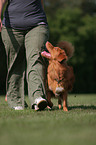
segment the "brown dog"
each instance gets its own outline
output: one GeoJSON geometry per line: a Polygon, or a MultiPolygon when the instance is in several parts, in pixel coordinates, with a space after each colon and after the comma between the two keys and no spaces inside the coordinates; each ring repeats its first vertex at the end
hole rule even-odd
{"type": "Polygon", "coordinates": [[[72,57],[74,50],[73,46],[69,42],[63,41],[57,45],[61,47],[54,47],[51,43],[47,42],[46,45],[47,50],[48,48],[49,53],[45,51],[44,50],[41,54],[42,56],[47,58],[49,62],[47,73],[48,84],[47,95],[48,105],[51,109],[53,105],[52,101],[51,103],[51,98],[53,97],[53,93],[57,99],[58,97],[58,101],[59,109],[61,109],[62,105],[62,99],[63,101],[63,109],[64,111],[68,111],[67,104],[67,99],[68,91],[71,91],[73,86],[75,76],[74,78],[73,68],[72,67],[67,65],[67,60],[71,57],[72,57]]]}

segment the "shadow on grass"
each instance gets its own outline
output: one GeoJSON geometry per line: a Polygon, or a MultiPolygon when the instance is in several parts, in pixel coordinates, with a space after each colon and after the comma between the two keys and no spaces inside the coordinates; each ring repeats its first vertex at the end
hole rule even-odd
{"type": "MultiPolygon", "coordinates": [[[[78,105],[76,106],[68,106],[68,109],[69,111],[77,109],[84,110],[96,110],[96,106],[92,105],[91,106],[83,105],[78,105]]],[[[51,111],[59,110],[59,107],[57,106],[53,106],[53,108],[49,110],[51,111]]],[[[63,107],[60,109],[63,110],[63,107]]],[[[50,109],[46,109],[48,110],[50,109]]]]}
{"type": "Polygon", "coordinates": [[[77,106],[69,106],[68,109],[70,110],[77,109],[90,110],[96,110],[96,106],[92,105],[91,106],[83,105],[79,105],[77,106]]]}

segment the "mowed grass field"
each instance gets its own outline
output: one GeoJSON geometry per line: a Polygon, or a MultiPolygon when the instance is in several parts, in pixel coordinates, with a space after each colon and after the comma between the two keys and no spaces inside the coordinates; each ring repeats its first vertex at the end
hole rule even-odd
{"type": "MultiPolygon", "coordinates": [[[[59,110],[57,106],[57,100],[51,100],[54,102],[54,106],[53,110],[50,111],[47,109],[43,111],[37,112],[33,110],[30,109],[30,104],[28,108],[22,111],[16,111],[9,108],[7,104],[4,100],[4,96],[0,96],[0,145],[96,145],[96,95],[94,94],[83,94],[71,95],[71,94],[68,96],[69,112],[64,112],[63,110],[59,110]]],[[[25,98],[28,104],[29,104],[28,97],[25,98]]]]}

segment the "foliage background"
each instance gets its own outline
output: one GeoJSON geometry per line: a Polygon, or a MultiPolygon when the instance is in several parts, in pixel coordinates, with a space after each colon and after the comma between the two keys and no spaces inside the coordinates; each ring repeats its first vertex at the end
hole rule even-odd
{"type": "MultiPolygon", "coordinates": [[[[96,0],[77,0],[79,1],[71,0],[45,0],[45,7],[44,7],[47,17],[49,26],[50,34],[49,41],[54,45],[56,45],[59,41],[64,40],[71,42],[74,46],[75,48],[75,52],[73,58],[70,59],[68,63],[74,67],[75,79],[76,79],[72,93],[96,93],[96,0]]],[[[6,66],[6,56],[4,47],[1,38],[1,34],[0,36],[0,94],[4,94],[5,93],[6,83],[6,75],[7,71],[6,66]]],[[[26,89],[27,91],[27,86],[26,89]]]]}

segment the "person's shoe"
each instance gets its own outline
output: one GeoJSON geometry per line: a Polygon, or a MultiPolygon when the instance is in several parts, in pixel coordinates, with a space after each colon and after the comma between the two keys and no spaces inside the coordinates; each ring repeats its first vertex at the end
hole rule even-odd
{"type": "Polygon", "coordinates": [[[39,111],[40,110],[38,106],[36,105],[34,105],[34,107],[35,111],[39,111]]]}
{"type": "Polygon", "coordinates": [[[13,109],[18,110],[23,110],[23,107],[21,106],[15,106],[17,107],[13,107],[13,109]]]}
{"type": "Polygon", "coordinates": [[[47,103],[46,99],[45,99],[41,97],[40,97],[36,99],[35,98],[35,103],[34,108],[36,111],[39,110],[43,110],[47,107],[47,103]]]}

